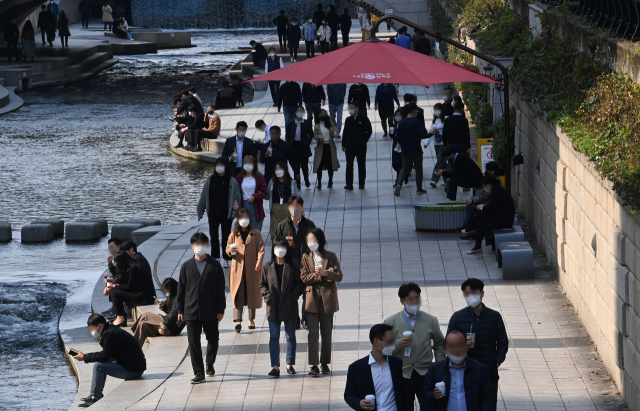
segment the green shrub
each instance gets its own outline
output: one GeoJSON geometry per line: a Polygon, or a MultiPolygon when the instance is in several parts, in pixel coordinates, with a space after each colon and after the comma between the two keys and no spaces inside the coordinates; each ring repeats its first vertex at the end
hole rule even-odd
{"type": "Polygon", "coordinates": [[[531,36],[529,31],[528,22],[525,18],[506,5],[497,18],[484,29],[479,31],[472,36],[483,52],[492,55],[510,57],[514,56],[524,43],[530,41],[531,36]]]}
{"type": "MultiPolygon", "coordinates": [[[[506,170],[508,163],[508,159],[512,157],[514,152],[514,146],[512,142],[510,153],[507,153],[507,149],[505,133],[506,122],[504,118],[500,118],[499,120],[493,122],[493,124],[488,132],[492,141],[492,153],[494,161],[496,161],[502,170],[506,170]]],[[[509,131],[510,139],[513,143],[515,136],[516,114],[515,107],[511,107],[509,117],[510,130],[509,131]]]]}

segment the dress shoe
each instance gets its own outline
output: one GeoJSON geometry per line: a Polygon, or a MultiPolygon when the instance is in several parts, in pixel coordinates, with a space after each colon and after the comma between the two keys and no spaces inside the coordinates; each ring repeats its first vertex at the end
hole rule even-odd
{"type": "Polygon", "coordinates": [[[293,366],[288,366],[287,369],[287,373],[292,375],[296,374],[296,371],[293,366]]]}
{"type": "Polygon", "coordinates": [[[240,333],[242,328],[242,327],[241,323],[237,323],[235,327],[235,329],[236,333],[240,333]]]}
{"type": "Polygon", "coordinates": [[[417,192],[415,193],[420,194],[426,194],[426,190],[422,189],[419,189],[415,191],[417,192]]]}
{"type": "Polygon", "coordinates": [[[308,181],[305,181],[305,184],[306,188],[309,188],[311,184],[310,185],[310,181],[306,180],[308,181]]]}
{"type": "Polygon", "coordinates": [[[248,326],[248,329],[254,329],[256,328],[255,323],[251,323],[251,321],[248,326]]]}
{"type": "Polygon", "coordinates": [[[206,375],[209,376],[214,376],[215,374],[215,370],[213,365],[207,365],[206,370],[206,375]]]}
{"type": "Polygon", "coordinates": [[[327,185],[327,188],[332,188],[333,184],[333,181],[330,180],[327,185]]]}
{"type": "Polygon", "coordinates": [[[269,376],[277,378],[280,376],[280,370],[275,368],[271,368],[273,369],[268,373],[268,377],[269,376]]]}
{"type": "Polygon", "coordinates": [[[320,190],[322,189],[322,185],[319,183],[318,183],[315,188],[316,190],[320,190]]]}
{"type": "Polygon", "coordinates": [[[122,328],[127,327],[127,322],[126,320],[116,324],[112,322],[110,325],[116,327],[118,327],[122,328]]]}
{"type": "Polygon", "coordinates": [[[400,196],[400,194],[402,186],[399,184],[395,186],[394,191],[394,195],[396,196],[400,196]]]}
{"type": "Polygon", "coordinates": [[[348,190],[352,190],[354,189],[352,185],[347,185],[343,187],[345,188],[344,189],[348,190]]]}
{"type": "Polygon", "coordinates": [[[328,366],[329,365],[323,364],[321,366],[321,373],[324,374],[330,374],[331,372],[328,366]]]}
{"type": "Polygon", "coordinates": [[[482,249],[480,248],[476,249],[473,249],[467,252],[468,255],[478,254],[482,254],[482,249]]]}
{"type": "Polygon", "coordinates": [[[308,375],[319,375],[320,373],[320,371],[318,367],[314,365],[314,366],[311,367],[308,373],[308,375]]]}
{"type": "Polygon", "coordinates": [[[363,185],[359,185],[359,189],[361,190],[365,188],[365,186],[363,185]]]}

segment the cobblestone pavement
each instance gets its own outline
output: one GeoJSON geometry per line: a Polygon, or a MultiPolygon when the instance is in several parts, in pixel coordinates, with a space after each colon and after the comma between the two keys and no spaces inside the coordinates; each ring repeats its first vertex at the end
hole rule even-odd
{"type": "MultiPolygon", "coordinates": [[[[335,317],[332,370],[331,376],[307,376],[307,331],[297,330],[297,375],[271,379],[267,377],[270,366],[268,346],[269,334],[264,307],[257,312],[256,329],[234,333],[230,312],[231,300],[227,298],[228,314],[221,323],[220,348],[215,366],[217,375],[201,385],[188,385],[192,374],[189,358],[185,359],[179,369],[160,387],[130,409],[249,410],[330,410],[349,409],[342,398],[348,364],[370,353],[368,334],[370,327],[401,309],[396,290],[402,282],[414,281],[423,287],[423,310],[437,316],[444,333],[451,314],[465,305],[460,289],[461,282],[470,276],[485,280],[485,304],[502,312],[510,339],[510,348],[505,362],[500,368],[499,410],[618,410],[624,408],[616,390],[572,308],[548,271],[538,268],[535,281],[504,281],[490,248],[485,248],[483,255],[466,255],[472,244],[450,233],[415,232],[412,203],[445,200],[442,188],[427,188],[427,194],[417,195],[414,178],[402,190],[401,197],[393,197],[392,186],[395,176],[390,163],[391,142],[383,137],[379,119],[374,110],[368,110],[376,131],[368,145],[366,190],[343,190],[346,162],[343,153],[339,152],[341,167],[334,177],[334,187],[321,190],[312,190],[316,175],[312,175],[312,188],[302,189],[307,217],[326,232],[329,250],[338,253],[345,278],[339,285],[340,310],[335,317]]],[[[255,118],[265,118],[266,123],[279,124],[283,122],[282,114],[268,104],[256,102],[246,109],[241,118],[252,124],[255,118]]],[[[410,91],[416,93],[428,119],[432,114],[432,105],[439,100],[441,87],[423,87],[401,86],[400,95],[410,91]]],[[[430,146],[425,152],[424,174],[429,179],[435,156],[430,146]]],[[[158,267],[168,275],[177,276],[180,264],[173,260],[170,267],[158,267]]],[[[187,250],[187,240],[185,235],[168,248],[187,250]]],[[[239,121],[240,110],[237,114],[223,119],[227,125],[239,121]]],[[[188,251],[178,258],[181,262],[192,256],[188,251]]],[[[269,230],[267,217],[262,231],[266,236],[269,230]]],[[[465,199],[471,193],[459,191],[465,199]]],[[[208,232],[207,226],[202,224],[199,229],[208,232]]],[[[284,365],[284,351],[280,357],[284,365]]]]}

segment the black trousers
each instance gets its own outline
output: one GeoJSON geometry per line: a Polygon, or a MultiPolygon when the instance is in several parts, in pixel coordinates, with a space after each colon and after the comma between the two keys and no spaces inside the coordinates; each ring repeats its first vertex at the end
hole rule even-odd
{"type": "Polygon", "coordinates": [[[414,369],[410,378],[408,379],[404,378],[404,383],[406,398],[406,403],[412,411],[414,408],[414,403],[416,396],[419,403],[419,411],[425,411],[427,410],[424,397],[424,384],[425,376],[421,375],[414,369]]]}
{"type": "MultiPolygon", "coordinates": [[[[342,35],[343,47],[345,47],[349,45],[349,31],[342,30],[342,35]]],[[[337,34],[336,35],[337,37],[337,34]]]]}
{"type": "Polygon", "coordinates": [[[364,187],[366,178],[366,146],[365,147],[355,149],[351,148],[347,148],[345,152],[347,165],[346,166],[346,174],[345,172],[346,184],[348,186],[353,186],[354,174],[354,161],[357,157],[358,167],[359,185],[364,187]]]}
{"type": "Polygon", "coordinates": [[[207,340],[206,359],[207,366],[212,366],[215,362],[217,354],[219,342],[219,338],[218,321],[208,321],[190,320],[186,321],[189,349],[194,375],[199,373],[204,375],[205,370],[202,356],[201,335],[203,329],[207,340]]]}
{"type": "Polygon", "coordinates": [[[493,411],[496,411],[497,407],[498,389],[499,375],[498,371],[497,366],[494,365],[493,367],[487,367],[489,370],[489,377],[491,381],[492,385],[492,390],[490,394],[492,395],[492,407],[493,411]]]}
{"type": "Polygon", "coordinates": [[[412,154],[402,154],[402,168],[399,174],[398,179],[398,184],[400,184],[408,178],[413,168],[416,172],[416,182],[418,190],[422,189],[423,175],[423,153],[414,153],[412,154]]]}
{"type": "Polygon", "coordinates": [[[322,41],[320,42],[321,50],[321,54],[324,54],[330,51],[330,43],[326,41],[322,41]]]}
{"type": "Polygon", "coordinates": [[[269,86],[274,106],[276,103],[277,105],[280,88],[280,81],[269,81],[269,86]]]}
{"type": "Polygon", "coordinates": [[[12,54],[15,56],[17,62],[18,61],[20,60],[20,55],[18,51],[17,44],[17,40],[14,41],[13,40],[7,41],[7,56],[10,62],[12,54]]]}
{"type": "Polygon", "coordinates": [[[112,303],[113,311],[119,316],[123,316],[126,314],[124,305],[125,303],[130,309],[139,305],[145,305],[152,304],[154,301],[147,301],[143,300],[141,295],[139,294],[116,289],[113,289],[109,294],[112,303]]]}
{"type": "Polygon", "coordinates": [[[469,177],[454,177],[449,179],[448,186],[447,198],[451,200],[455,201],[457,197],[457,187],[470,188],[477,188],[481,186],[481,180],[469,177]]]}
{"type": "Polygon", "coordinates": [[[283,32],[278,31],[278,35],[280,47],[281,49],[285,49],[287,46],[287,36],[286,32],[287,31],[283,32]]]}
{"type": "Polygon", "coordinates": [[[309,41],[305,40],[306,52],[306,56],[307,58],[311,58],[315,56],[315,45],[313,40],[311,41],[309,41]]]}
{"type": "Polygon", "coordinates": [[[378,103],[378,113],[381,120],[382,127],[385,135],[387,134],[388,128],[393,127],[394,117],[394,102],[392,101],[390,102],[378,103]]]}
{"type": "Polygon", "coordinates": [[[82,27],[84,28],[88,28],[89,21],[90,15],[91,14],[87,14],[83,13],[81,18],[82,22],[82,27]]]}
{"type": "Polygon", "coordinates": [[[210,233],[211,251],[211,256],[214,258],[220,258],[221,252],[220,250],[222,245],[222,258],[230,262],[231,258],[226,252],[227,241],[231,232],[231,227],[233,219],[229,219],[225,216],[219,216],[213,215],[208,217],[210,233]],[[219,241],[218,230],[221,227],[221,230],[222,239],[219,241]]]}
{"type": "MultiPolygon", "coordinates": [[[[475,231],[475,244],[474,249],[477,249],[481,247],[482,240],[486,237],[486,245],[494,245],[494,239],[492,229],[499,229],[512,227],[512,223],[508,224],[489,224],[487,217],[488,217],[487,213],[483,210],[476,210],[476,218],[477,216],[475,231]]],[[[497,376],[497,370],[496,373],[497,376]]]]}
{"type": "Polygon", "coordinates": [[[46,32],[44,28],[41,28],[41,34],[42,44],[44,45],[46,42],[46,37],[45,39],[46,33],[46,32]]]}
{"type": "Polygon", "coordinates": [[[329,182],[333,182],[333,175],[334,171],[333,170],[331,150],[331,144],[323,144],[323,152],[321,161],[317,170],[317,181],[320,185],[322,178],[322,172],[325,167],[329,177],[329,182]]]}
{"type": "Polygon", "coordinates": [[[331,29],[332,33],[330,37],[330,46],[332,50],[334,50],[338,48],[338,44],[337,27],[332,27],[331,29]]]}
{"type": "MultiPolygon", "coordinates": [[[[296,161],[292,166],[295,175],[302,174],[305,182],[309,182],[309,169],[308,165],[309,161],[309,157],[306,156],[304,152],[304,148],[302,147],[302,143],[298,141],[292,141],[292,151],[296,161]]],[[[295,181],[300,181],[300,178],[295,181]]]]}

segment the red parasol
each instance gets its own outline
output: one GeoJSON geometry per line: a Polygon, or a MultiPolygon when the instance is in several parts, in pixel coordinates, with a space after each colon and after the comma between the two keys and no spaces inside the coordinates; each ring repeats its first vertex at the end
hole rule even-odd
{"type": "Polygon", "coordinates": [[[393,83],[429,86],[435,84],[453,82],[482,82],[501,83],[492,78],[472,71],[458,65],[451,64],[377,39],[373,39],[357,43],[317,57],[300,62],[254,78],[246,81],[290,81],[305,82],[317,85],[348,83],[393,83]]]}

